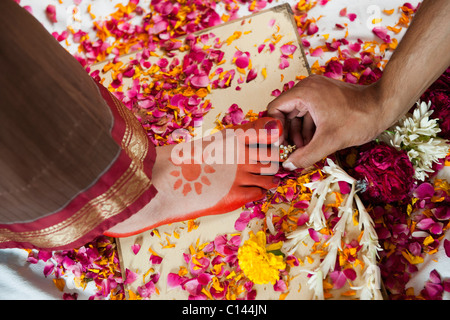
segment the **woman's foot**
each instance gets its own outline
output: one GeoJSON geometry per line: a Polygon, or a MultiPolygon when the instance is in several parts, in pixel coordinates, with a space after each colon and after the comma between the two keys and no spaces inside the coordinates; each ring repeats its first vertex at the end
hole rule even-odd
{"type": "Polygon", "coordinates": [[[111,236],[118,237],[130,236],[161,225],[196,218],[202,216],[220,214],[233,211],[247,203],[261,199],[268,189],[277,187],[279,181],[273,176],[278,170],[280,163],[278,141],[282,131],[281,122],[271,118],[262,118],[253,122],[227,129],[194,141],[160,147],[156,147],[157,155],[152,175],[152,181],[158,192],[154,199],[138,212],[126,220],[116,225],[104,234],[111,236]]]}

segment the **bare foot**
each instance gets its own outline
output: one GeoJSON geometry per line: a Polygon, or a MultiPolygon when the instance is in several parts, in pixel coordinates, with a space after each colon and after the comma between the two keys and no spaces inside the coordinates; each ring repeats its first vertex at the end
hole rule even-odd
{"type": "Polygon", "coordinates": [[[279,181],[273,176],[278,170],[280,161],[277,143],[282,132],[281,122],[272,118],[262,118],[253,122],[227,129],[194,141],[157,148],[157,155],[154,167],[152,180],[158,192],[154,199],[137,213],[107,231],[105,235],[116,237],[130,236],[161,225],[196,218],[207,215],[221,214],[232,211],[249,202],[261,199],[265,194],[267,190],[278,186],[279,181]]]}

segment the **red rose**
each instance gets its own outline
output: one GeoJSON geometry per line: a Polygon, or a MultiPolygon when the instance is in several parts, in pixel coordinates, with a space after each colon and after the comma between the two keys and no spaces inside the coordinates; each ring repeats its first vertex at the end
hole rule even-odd
{"type": "Polygon", "coordinates": [[[399,151],[385,144],[379,144],[368,150],[361,153],[356,165],[355,170],[356,178],[365,180],[367,183],[366,191],[362,194],[362,197],[372,201],[387,203],[396,201],[400,201],[408,197],[414,185],[414,170],[410,161],[407,155],[404,151],[399,151]]]}

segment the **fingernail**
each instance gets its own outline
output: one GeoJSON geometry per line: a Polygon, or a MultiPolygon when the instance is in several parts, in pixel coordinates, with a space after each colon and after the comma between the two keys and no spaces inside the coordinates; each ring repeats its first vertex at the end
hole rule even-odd
{"type": "Polygon", "coordinates": [[[282,166],[286,169],[292,171],[296,170],[297,168],[291,161],[287,160],[288,161],[283,162],[282,166]]]}
{"type": "Polygon", "coordinates": [[[271,130],[278,129],[278,124],[276,120],[270,120],[272,121],[267,122],[264,127],[270,134],[270,132],[271,130]]]}

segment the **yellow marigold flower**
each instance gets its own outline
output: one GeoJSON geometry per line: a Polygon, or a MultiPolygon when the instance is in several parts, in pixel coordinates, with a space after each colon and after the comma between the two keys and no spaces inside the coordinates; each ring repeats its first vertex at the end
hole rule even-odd
{"type": "Polygon", "coordinates": [[[271,253],[266,249],[273,250],[280,249],[282,243],[274,244],[271,245],[266,248],[266,236],[263,231],[259,231],[256,235],[252,232],[250,232],[250,238],[238,249],[238,260],[241,269],[248,278],[253,282],[257,284],[263,284],[268,283],[275,284],[278,279],[279,281],[279,271],[285,269],[286,265],[283,260],[283,256],[278,256],[271,253]]]}

